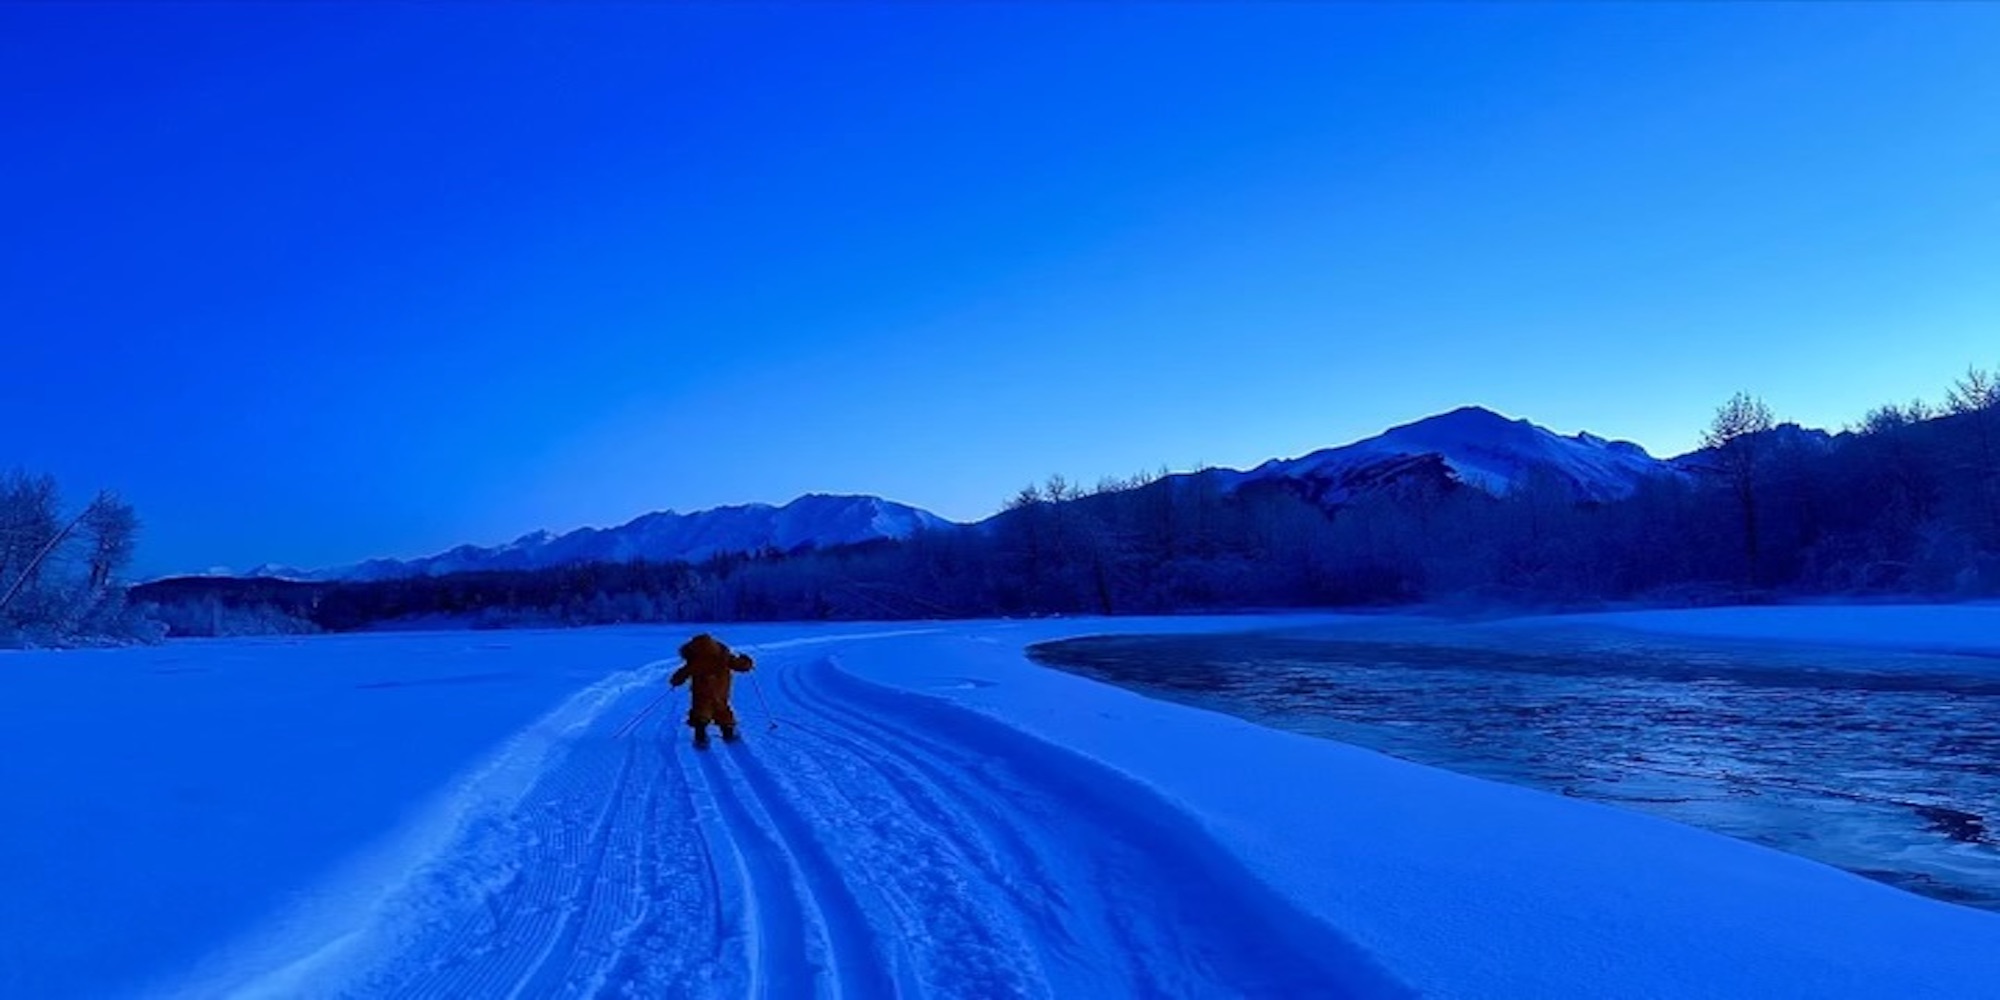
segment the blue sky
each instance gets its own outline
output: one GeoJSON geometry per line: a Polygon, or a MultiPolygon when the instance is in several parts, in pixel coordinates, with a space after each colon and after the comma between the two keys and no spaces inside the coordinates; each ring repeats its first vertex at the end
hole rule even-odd
{"type": "Polygon", "coordinates": [[[0,6],[0,390],[1,462],[56,473],[73,492],[119,488],[147,519],[143,572],[276,562],[315,566],[627,519],[646,510],[787,499],[808,491],[879,493],[961,519],[985,515],[1025,481],[1292,456],[1466,403],[1679,452],[1728,393],[1749,388],[1787,418],[1836,427],[1882,401],[1936,396],[1968,364],[2000,361],[2000,5],[1097,5],[100,5],[0,6]]]}

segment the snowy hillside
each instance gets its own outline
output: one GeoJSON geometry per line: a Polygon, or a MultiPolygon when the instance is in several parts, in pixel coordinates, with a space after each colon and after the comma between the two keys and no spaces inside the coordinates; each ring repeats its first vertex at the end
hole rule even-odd
{"type": "Polygon", "coordinates": [[[908,537],[921,528],[938,528],[949,523],[920,509],[874,497],[812,494],[780,507],[763,504],[730,506],[684,514],[671,511],[651,513],[610,529],[584,528],[559,535],[540,530],[498,547],[461,546],[431,557],[406,561],[384,559],[292,578],[368,580],[486,570],[525,570],[588,562],[697,561],[719,554],[824,547],[908,537]]]}
{"type": "Polygon", "coordinates": [[[1354,487],[1422,468],[1425,460],[1440,461],[1458,481],[1498,496],[1524,484],[1538,470],[1570,485],[1579,498],[1603,501],[1628,495],[1639,481],[1650,476],[1678,474],[1673,466],[1630,442],[1611,441],[1586,433],[1565,437],[1523,419],[1513,420],[1479,407],[1465,407],[1388,430],[1353,444],[1318,451],[1296,459],[1270,461],[1249,472],[1229,476],[1232,485],[1275,480],[1303,481],[1323,486],[1316,493],[1329,502],[1338,502],[1354,487]]]}

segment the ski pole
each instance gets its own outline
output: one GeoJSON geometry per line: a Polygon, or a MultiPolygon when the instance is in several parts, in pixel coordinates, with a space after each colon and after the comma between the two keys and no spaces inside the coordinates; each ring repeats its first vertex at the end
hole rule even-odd
{"type": "Polygon", "coordinates": [[[753,687],[757,692],[761,704],[769,721],[769,729],[774,730],[778,729],[778,724],[771,710],[762,688],[760,680],[754,671],[750,673],[753,683],[753,687]]]}
{"type": "Polygon", "coordinates": [[[663,692],[655,699],[618,729],[613,735],[612,740],[621,739],[654,711],[659,705],[665,701],[671,692],[663,692]]]}

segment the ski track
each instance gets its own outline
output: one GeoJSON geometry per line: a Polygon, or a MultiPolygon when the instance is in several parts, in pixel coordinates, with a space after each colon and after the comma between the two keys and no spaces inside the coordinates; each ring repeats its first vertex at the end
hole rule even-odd
{"type": "Polygon", "coordinates": [[[696,752],[673,700],[617,741],[610,736],[658,691],[648,686],[614,704],[548,768],[519,807],[470,831],[461,850],[427,877],[439,885],[378,951],[327,995],[406,998],[847,997],[1379,997],[1407,995],[1345,938],[1282,901],[1164,801],[1102,766],[940,700],[878,686],[845,673],[824,650],[764,648],[758,666],[778,727],[770,728],[758,699],[737,697],[745,740],[696,752]]]}

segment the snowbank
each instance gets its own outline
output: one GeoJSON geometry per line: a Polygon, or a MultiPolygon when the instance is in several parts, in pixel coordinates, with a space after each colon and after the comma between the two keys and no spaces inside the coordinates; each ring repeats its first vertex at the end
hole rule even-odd
{"type": "Polygon", "coordinates": [[[1201,819],[1216,838],[1283,894],[1362,945],[1391,973],[1427,997],[2000,997],[2000,916],[1922,898],[1817,863],[1640,814],[1434,770],[1341,744],[1261,728],[1235,718],[1156,701],[1029,663],[1022,652],[1032,642],[1087,633],[1213,631],[1245,626],[1239,619],[992,626],[838,653],[840,664],[860,678],[995,719],[1102,763],[1201,819]]]}

